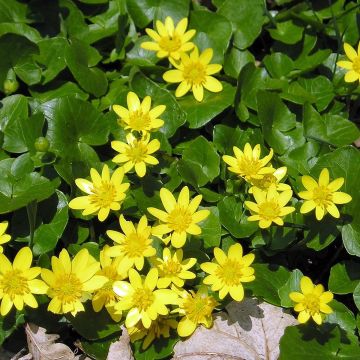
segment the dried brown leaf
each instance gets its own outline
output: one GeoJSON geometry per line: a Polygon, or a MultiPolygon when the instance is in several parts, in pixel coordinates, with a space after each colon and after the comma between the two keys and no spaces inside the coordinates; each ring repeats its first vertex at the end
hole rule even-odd
{"type": "Polygon", "coordinates": [[[122,333],[118,341],[115,342],[110,345],[109,351],[108,353],[107,360],[134,360],[130,344],[130,339],[129,335],[127,331],[123,326],[122,328],[122,333]]]}
{"type": "Polygon", "coordinates": [[[174,349],[174,355],[173,360],[254,360],[274,360],[278,359],[279,353],[279,341],[286,327],[297,323],[294,317],[284,312],[283,309],[254,299],[246,299],[241,302],[232,302],[226,307],[227,313],[223,312],[216,315],[214,319],[214,325],[210,330],[200,326],[196,331],[189,339],[177,343],[174,349]]]}
{"type": "Polygon", "coordinates": [[[46,329],[45,329],[34,324],[28,323],[25,327],[29,352],[32,356],[32,360],[71,360],[75,359],[75,355],[69,347],[64,344],[55,342],[59,337],[59,335],[51,334],[46,334],[46,329]]]}

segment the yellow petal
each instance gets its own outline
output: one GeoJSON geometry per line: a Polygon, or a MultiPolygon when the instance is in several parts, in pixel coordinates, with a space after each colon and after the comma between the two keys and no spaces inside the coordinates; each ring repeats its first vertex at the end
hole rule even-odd
{"type": "Polygon", "coordinates": [[[170,71],[166,71],[163,75],[163,79],[167,82],[171,83],[175,83],[182,82],[184,79],[182,71],[178,70],[168,70],[170,71]]]}
{"type": "Polygon", "coordinates": [[[160,193],[160,197],[163,205],[166,211],[169,213],[174,209],[177,204],[176,200],[172,193],[167,189],[165,188],[161,188],[160,193]]]}
{"type": "Polygon", "coordinates": [[[342,192],[336,192],[332,194],[332,201],[336,204],[345,204],[351,201],[352,199],[352,198],[349,194],[342,192]]]}
{"type": "Polygon", "coordinates": [[[353,66],[353,63],[349,61],[339,61],[335,64],[337,64],[337,66],[344,68],[348,70],[352,70],[353,66]]]}
{"type": "Polygon", "coordinates": [[[206,89],[212,92],[219,92],[223,90],[223,87],[220,81],[215,78],[211,76],[206,76],[205,79],[205,81],[203,85],[206,89]]]}
{"type": "Polygon", "coordinates": [[[346,43],[344,43],[344,50],[348,58],[352,61],[353,61],[358,55],[356,51],[350,44],[346,43]]]}
{"type": "Polygon", "coordinates": [[[303,294],[306,295],[312,293],[313,289],[314,289],[314,285],[312,281],[309,277],[305,276],[303,276],[300,281],[300,287],[303,294]]]}
{"type": "Polygon", "coordinates": [[[327,186],[329,183],[329,172],[327,168],[323,168],[320,174],[319,179],[319,185],[322,186],[327,187],[327,186]]]}
{"type": "Polygon", "coordinates": [[[309,320],[310,316],[310,314],[306,311],[301,311],[298,316],[298,319],[299,323],[305,323],[309,320]]]}
{"type": "Polygon", "coordinates": [[[30,268],[32,261],[33,257],[31,249],[28,247],[23,247],[17,254],[13,262],[13,269],[17,269],[21,271],[24,271],[30,268]]]}
{"type": "Polygon", "coordinates": [[[308,200],[310,201],[305,201],[302,205],[300,209],[300,213],[305,214],[311,211],[316,207],[316,203],[312,200],[308,200]]]}
{"type": "Polygon", "coordinates": [[[139,98],[135,93],[130,91],[127,95],[127,101],[128,109],[133,112],[139,110],[140,106],[140,102],[139,98]]]}
{"type": "Polygon", "coordinates": [[[305,176],[302,176],[302,183],[305,188],[309,191],[311,191],[318,187],[318,183],[311,177],[307,175],[303,175],[305,176]]]}
{"type": "Polygon", "coordinates": [[[189,336],[195,331],[197,324],[193,322],[186,317],[183,317],[178,324],[177,331],[179,335],[180,336],[185,337],[189,336]]]}
{"type": "Polygon", "coordinates": [[[358,80],[359,80],[359,73],[355,71],[352,70],[346,73],[344,78],[345,82],[354,82],[358,80]]]}
{"type": "Polygon", "coordinates": [[[192,87],[192,91],[195,98],[198,102],[202,102],[204,94],[203,87],[202,85],[193,85],[192,87]]]}
{"type": "Polygon", "coordinates": [[[315,211],[316,218],[318,221],[322,220],[323,216],[324,218],[325,212],[325,211],[323,207],[321,206],[316,206],[315,211]]]}

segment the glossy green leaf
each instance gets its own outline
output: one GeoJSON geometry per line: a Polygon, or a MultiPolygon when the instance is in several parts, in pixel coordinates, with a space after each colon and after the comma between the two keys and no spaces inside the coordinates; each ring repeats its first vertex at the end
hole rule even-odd
{"type": "Polygon", "coordinates": [[[200,236],[204,243],[205,248],[214,247],[220,245],[221,235],[221,224],[219,218],[219,212],[217,207],[206,208],[210,211],[210,214],[205,220],[201,222],[200,227],[201,225],[202,232],[200,236]]]}
{"type": "Polygon", "coordinates": [[[61,157],[72,159],[81,159],[80,148],[80,144],[97,145],[101,145],[106,143],[109,135],[109,125],[105,120],[104,115],[96,110],[90,103],[77,99],[69,97],[65,97],[48,101],[41,106],[48,124],[47,138],[50,142],[51,149],[61,157]]]}
{"type": "Polygon", "coordinates": [[[108,84],[106,76],[104,72],[95,66],[101,58],[96,50],[80,40],[73,39],[70,45],[65,52],[65,57],[66,63],[74,77],[83,89],[93,95],[98,97],[104,95],[107,89],[108,84]],[[95,60],[97,54],[99,58],[95,60]]]}
{"type": "Polygon", "coordinates": [[[283,22],[280,22],[276,24],[276,29],[269,29],[269,32],[272,38],[276,40],[280,41],[286,44],[294,44],[298,42],[302,39],[303,31],[303,27],[298,25],[291,20],[283,22]]]}
{"type": "Polygon", "coordinates": [[[333,266],[330,271],[329,284],[329,290],[336,294],[348,294],[354,292],[354,291],[360,280],[360,263],[353,260],[348,260],[337,263],[333,266]]]}
{"type": "Polygon", "coordinates": [[[178,102],[181,107],[186,114],[188,123],[190,128],[199,128],[211,121],[214,117],[218,115],[227,108],[233,104],[235,93],[235,88],[230,85],[226,83],[223,83],[223,90],[218,93],[212,93],[206,90],[205,89],[204,100],[200,103],[195,100],[192,94],[190,94],[184,97],[179,99],[178,102]]]}
{"type": "Polygon", "coordinates": [[[260,34],[265,17],[264,14],[263,1],[259,0],[225,0],[218,9],[218,13],[226,17],[232,22],[234,37],[234,44],[241,49],[244,49],[250,46],[258,36],[260,34]]]}
{"type": "Polygon", "coordinates": [[[210,63],[217,63],[222,64],[224,59],[224,55],[228,47],[232,32],[232,27],[230,22],[224,17],[218,14],[208,11],[200,10],[191,12],[191,20],[189,25],[189,29],[196,29],[196,35],[192,40],[198,47],[201,52],[207,48],[212,48],[215,53],[210,63]]]}
{"type": "Polygon", "coordinates": [[[0,181],[0,213],[6,213],[25,206],[34,200],[39,201],[46,199],[53,193],[59,184],[60,183],[56,180],[51,181],[36,172],[27,173],[20,178],[16,178],[16,168],[11,167],[16,159],[11,159],[0,160],[0,170],[2,174],[0,181]]]}

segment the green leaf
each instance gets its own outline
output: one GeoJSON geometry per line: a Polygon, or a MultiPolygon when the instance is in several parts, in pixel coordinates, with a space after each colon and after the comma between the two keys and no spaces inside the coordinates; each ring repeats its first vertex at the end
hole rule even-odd
{"type": "Polygon", "coordinates": [[[292,59],[285,54],[278,52],[277,52],[270,55],[266,55],[263,60],[264,64],[265,65],[267,70],[271,75],[272,77],[276,78],[280,78],[289,74],[290,71],[293,70],[294,66],[292,59]]]}
{"type": "Polygon", "coordinates": [[[189,29],[196,29],[196,36],[191,40],[199,47],[200,52],[208,48],[212,48],[215,53],[210,63],[217,63],[222,64],[224,60],[224,55],[228,47],[232,32],[232,27],[230,22],[224,17],[218,14],[208,11],[200,10],[191,12],[191,20],[189,25],[189,29]]]}
{"type": "Polygon", "coordinates": [[[223,83],[223,90],[218,93],[213,93],[205,90],[204,99],[201,103],[197,102],[191,94],[179,99],[178,102],[181,107],[186,114],[188,123],[190,128],[199,128],[211,121],[214,117],[218,115],[232,104],[234,99],[235,93],[235,88],[230,85],[226,83],[223,83]]]}
{"type": "Polygon", "coordinates": [[[353,294],[353,298],[356,306],[358,309],[359,311],[360,309],[360,281],[354,290],[353,294]]]}
{"type": "Polygon", "coordinates": [[[39,82],[41,78],[41,71],[37,64],[34,61],[33,55],[38,54],[38,47],[31,41],[22,36],[13,34],[8,34],[0,37],[0,47],[2,54],[6,54],[6,56],[0,56],[0,88],[3,89],[3,83],[6,78],[7,80],[7,75],[10,69],[15,72],[17,76],[27,84],[33,84],[39,82]]]}
{"type": "Polygon", "coordinates": [[[126,0],[127,9],[134,22],[137,27],[143,28],[147,25],[153,20],[155,21],[158,20],[164,21],[166,16],[172,17],[175,23],[175,24],[183,18],[188,16],[189,6],[189,0],[174,0],[170,1],[164,0],[126,0]]]}
{"type": "Polygon", "coordinates": [[[30,92],[33,97],[38,99],[42,102],[46,102],[57,98],[66,97],[71,97],[83,100],[87,100],[89,98],[89,94],[80,89],[75,83],[71,82],[67,82],[63,83],[57,83],[58,87],[52,90],[52,86],[47,89],[47,87],[42,85],[41,90],[46,90],[40,92],[37,90],[31,89],[30,92]]]}
{"type": "Polygon", "coordinates": [[[202,221],[200,226],[202,230],[200,237],[203,239],[205,248],[214,247],[220,245],[221,235],[221,226],[219,218],[219,212],[217,207],[211,207],[207,208],[200,208],[203,209],[207,209],[210,211],[210,215],[203,221],[202,221]]]}
{"type": "MultiPolygon", "coordinates": [[[[198,186],[202,186],[209,182],[213,181],[220,173],[220,158],[213,144],[205,139],[203,136],[200,136],[188,144],[187,148],[183,151],[182,160],[178,163],[186,162],[198,165],[197,169],[201,172],[202,178],[207,182],[202,181],[196,185],[198,186]]],[[[181,166],[179,169],[180,174],[182,175],[181,166]]]]}
{"type": "Polygon", "coordinates": [[[40,54],[35,57],[36,61],[47,67],[42,73],[44,79],[41,83],[45,84],[52,80],[66,67],[65,56],[66,51],[69,46],[68,42],[65,38],[59,37],[54,37],[52,38],[44,39],[38,42],[37,44],[40,50],[40,54]]]}
{"type": "Polygon", "coordinates": [[[343,359],[350,360],[356,360],[358,357],[357,353],[359,345],[354,341],[354,336],[348,333],[342,335],[339,327],[332,325],[317,327],[310,325],[301,325],[295,326],[287,327],[283,336],[280,341],[280,355],[279,360],[301,360],[305,359],[312,360],[320,359],[333,360],[343,359]]]}
{"type": "Polygon", "coordinates": [[[263,131],[264,137],[268,144],[273,148],[275,152],[282,154],[286,151],[305,142],[305,138],[299,141],[289,132],[296,127],[296,118],[295,114],[291,113],[285,104],[281,101],[280,96],[274,93],[259,91],[257,95],[258,109],[258,114],[263,131]]]}
{"type": "Polygon", "coordinates": [[[176,343],[180,339],[175,335],[171,334],[170,338],[165,338],[161,337],[152,343],[144,352],[141,347],[144,340],[139,340],[134,343],[133,346],[134,355],[136,360],[157,360],[170,358],[170,356],[173,352],[173,348],[176,343]]]}
{"type": "Polygon", "coordinates": [[[96,341],[90,341],[82,340],[81,343],[81,347],[86,354],[86,355],[90,356],[95,359],[100,360],[106,360],[108,355],[109,350],[111,343],[113,343],[118,340],[119,336],[117,335],[115,336],[106,337],[105,339],[101,339],[96,341]]]}
{"type": "Polygon", "coordinates": [[[329,283],[328,285],[330,291],[336,294],[346,294],[353,293],[360,280],[360,263],[354,260],[346,260],[338,263],[333,266],[330,271],[329,283]]]}
{"type": "Polygon", "coordinates": [[[0,2],[0,22],[5,22],[24,23],[28,22],[27,17],[26,19],[27,9],[28,9],[26,5],[14,0],[9,0],[5,2],[0,2]]]}
{"type": "Polygon", "coordinates": [[[246,215],[242,205],[235,197],[231,196],[226,196],[218,203],[219,215],[221,223],[230,233],[230,234],[236,238],[241,238],[248,237],[255,233],[258,229],[258,226],[256,222],[248,222],[247,219],[247,215],[246,215]]]}
{"type": "Polygon", "coordinates": [[[23,36],[29,40],[35,43],[41,40],[41,37],[38,31],[32,27],[22,23],[18,23],[4,22],[5,23],[0,23],[0,37],[6,34],[13,34],[23,36]]]}
{"type": "Polygon", "coordinates": [[[175,98],[172,93],[162,88],[156,83],[151,80],[141,73],[137,73],[133,78],[131,82],[131,85],[133,89],[139,96],[143,98],[147,95],[151,97],[153,102],[152,106],[162,105],[166,105],[166,110],[161,116],[165,123],[163,127],[159,129],[162,132],[169,138],[169,137],[173,136],[177,129],[185,123],[186,116],[184,112],[178,104],[175,98]]]}
{"type": "Polygon", "coordinates": [[[253,296],[262,297],[265,301],[274,305],[281,306],[281,300],[279,296],[278,290],[284,286],[287,282],[290,276],[290,272],[285,268],[281,266],[273,264],[253,264],[252,267],[254,267],[256,280],[247,284],[246,283],[246,288],[251,290],[253,296]]]}
{"type": "Polygon", "coordinates": [[[251,52],[250,52],[246,50],[240,50],[236,48],[233,47],[228,54],[225,55],[224,70],[225,74],[232,77],[237,79],[242,68],[248,63],[254,63],[255,59],[251,52]]]}
{"type": "Polygon", "coordinates": [[[318,111],[322,111],[325,110],[334,97],[335,95],[332,83],[327,77],[321,75],[309,79],[305,78],[300,78],[298,81],[301,86],[308,91],[311,95],[316,98],[315,106],[316,105],[318,111]]]}
{"type": "Polygon", "coordinates": [[[34,231],[34,246],[32,250],[35,256],[41,255],[55,249],[57,243],[64,231],[68,221],[68,209],[66,196],[60,191],[56,190],[57,199],[55,196],[47,200],[46,202],[39,204],[38,211],[38,216],[42,216],[42,224],[34,231]],[[52,214],[50,209],[54,209],[56,213],[52,214]]]}
{"type": "Polygon", "coordinates": [[[77,99],[69,97],[63,97],[44,103],[41,107],[45,115],[48,125],[47,137],[50,142],[51,150],[61,157],[71,159],[82,159],[80,146],[81,144],[96,145],[101,145],[107,143],[109,132],[109,125],[105,120],[104,115],[96,110],[90,103],[77,99]]]}
{"type": "Polygon", "coordinates": [[[220,124],[214,126],[213,135],[213,141],[215,146],[221,154],[227,154],[232,153],[233,146],[236,146],[242,149],[249,140],[249,136],[248,132],[242,130],[238,127],[235,128],[220,124]]]}
{"type": "Polygon", "coordinates": [[[28,173],[20,178],[15,178],[16,170],[13,166],[15,159],[10,158],[0,161],[0,171],[2,175],[0,179],[0,214],[9,212],[20,208],[35,200],[37,201],[41,201],[49,197],[55,190],[60,183],[56,180],[51,181],[35,172],[28,173]]]}
{"type": "Polygon", "coordinates": [[[304,30],[303,26],[298,26],[291,20],[283,22],[280,22],[276,24],[276,29],[269,29],[269,32],[272,38],[276,40],[280,41],[286,44],[294,44],[298,42],[302,39],[303,31],[304,30]]]}
{"type": "Polygon", "coordinates": [[[96,50],[80,40],[73,39],[69,47],[66,48],[65,55],[66,63],[74,77],[82,88],[86,91],[97,97],[104,95],[107,89],[108,84],[106,76],[104,72],[95,66],[101,58],[101,57],[96,50]]]}
{"type": "Polygon", "coordinates": [[[261,31],[263,23],[265,19],[264,12],[264,4],[262,0],[225,0],[222,5],[218,9],[218,13],[226,17],[232,23],[234,36],[234,45],[241,49],[244,49],[250,46],[259,35],[261,31]]]}
{"type": "Polygon", "coordinates": [[[303,274],[300,270],[296,269],[291,272],[290,276],[286,282],[283,286],[279,288],[278,292],[279,298],[280,296],[281,306],[283,307],[290,308],[294,306],[294,304],[292,300],[291,300],[289,296],[290,292],[298,292],[300,288],[300,281],[303,276],[303,274]]]}
{"type": "Polygon", "coordinates": [[[257,110],[257,104],[256,95],[259,89],[265,89],[265,80],[267,76],[266,70],[263,68],[256,67],[254,63],[247,63],[242,69],[239,76],[238,86],[237,90],[241,98],[241,102],[248,107],[253,110],[257,110]]]}
{"type": "Polygon", "coordinates": [[[332,313],[326,316],[325,321],[326,323],[333,324],[337,324],[343,329],[350,332],[351,333],[355,330],[356,326],[356,323],[354,315],[344,304],[335,300],[332,300],[329,304],[333,311],[332,313]]]}
{"type": "Polygon", "coordinates": [[[77,332],[87,340],[93,340],[102,339],[113,334],[120,334],[121,330],[119,324],[113,321],[107,312],[104,307],[100,312],[94,312],[92,306],[91,301],[88,301],[84,304],[85,310],[84,312],[80,312],[74,317],[68,314],[67,318],[71,323],[74,327],[77,332]],[[96,323],[96,326],[91,325],[96,323]]]}

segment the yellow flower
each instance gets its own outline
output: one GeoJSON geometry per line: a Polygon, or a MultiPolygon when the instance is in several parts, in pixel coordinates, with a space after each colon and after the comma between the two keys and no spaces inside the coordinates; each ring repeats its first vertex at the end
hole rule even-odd
{"type": "Polygon", "coordinates": [[[196,211],[199,206],[202,199],[202,195],[198,195],[189,202],[189,190],[186,185],[179,193],[178,202],[168,189],[164,188],[160,189],[160,197],[166,212],[162,210],[151,207],[147,209],[151,214],[160,220],[163,224],[153,227],[153,234],[158,235],[163,235],[172,232],[171,237],[171,242],[174,247],[179,248],[185,244],[186,238],[186,234],[198,235],[201,234],[201,228],[196,224],[203,220],[210,214],[209,210],[204,210],[196,211]]]}
{"type": "Polygon", "coordinates": [[[359,41],[357,53],[356,51],[352,46],[347,43],[344,43],[344,49],[347,56],[350,61],[339,61],[338,60],[337,65],[348,70],[349,70],[345,75],[345,82],[354,82],[360,79],[360,43],[359,41]]]}
{"type": "Polygon", "coordinates": [[[273,185],[267,192],[259,190],[261,189],[255,188],[253,189],[253,193],[256,203],[249,201],[245,201],[245,205],[251,212],[256,214],[248,217],[248,221],[259,221],[259,227],[263,229],[269,227],[273,222],[281,226],[284,224],[282,217],[296,210],[294,207],[290,207],[284,206],[288,203],[292,196],[292,190],[286,190],[279,194],[273,185]]]}
{"type": "Polygon", "coordinates": [[[175,26],[172,18],[168,16],[163,24],[159,19],[156,23],[157,32],[148,28],[145,29],[146,33],[155,41],[151,42],[142,42],[141,47],[147,50],[155,51],[158,58],[168,57],[177,60],[180,58],[181,53],[189,51],[195,47],[193,43],[188,41],[194,36],[196,32],[195,30],[186,31],[188,24],[188,19],[184,18],[175,26]]]}
{"type": "Polygon", "coordinates": [[[257,144],[253,150],[249,143],[246,143],[243,152],[238,147],[234,146],[233,151],[236,157],[225,155],[222,157],[225,163],[230,164],[229,171],[233,172],[242,177],[250,183],[254,181],[263,179],[264,175],[270,174],[274,173],[275,169],[270,166],[266,167],[273,155],[273,151],[274,150],[270,149],[270,153],[266,156],[260,160],[260,144],[257,144]]]}
{"type": "Polygon", "coordinates": [[[82,213],[84,216],[97,213],[99,221],[103,221],[108,217],[110,210],[119,210],[121,206],[121,203],[126,197],[125,193],[129,187],[129,183],[122,183],[124,174],[124,170],[121,168],[116,169],[110,178],[109,168],[104,164],[101,175],[93,168],[90,169],[91,181],[81,178],[75,180],[77,186],[84,192],[89,195],[77,197],[69,202],[69,207],[77,210],[84,209],[82,213]]]}
{"type": "Polygon", "coordinates": [[[146,329],[139,321],[135,326],[128,329],[128,334],[129,332],[131,343],[141,339],[145,338],[142,345],[143,350],[147,349],[152,342],[156,339],[160,338],[161,336],[165,338],[170,338],[170,329],[176,329],[178,322],[174,319],[168,319],[165,317],[159,316],[156,320],[152,322],[150,328],[146,329]]]}
{"type": "Polygon", "coordinates": [[[41,270],[41,278],[50,286],[47,293],[51,300],[48,306],[48,310],[56,314],[70,313],[74,316],[79,312],[84,310],[83,302],[91,298],[91,293],[103,286],[109,280],[105,277],[100,275],[96,275],[101,265],[89,254],[87,249],[82,249],[77,253],[72,261],[66,249],[64,249],[60,252],[59,257],[53,256],[51,260],[52,270],[44,269],[41,270]]]}
{"type": "Polygon", "coordinates": [[[118,266],[121,259],[122,258],[118,257],[112,260],[107,254],[108,246],[106,244],[100,253],[100,261],[101,269],[95,275],[101,275],[105,277],[107,281],[103,286],[94,292],[92,300],[92,305],[95,312],[100,312],[104,306],[113,320],[117,322],[121,320],[122,315],[121,311],[116,312],[114,305],[119,301],[120,297],[114,293],[113,288],[113,283],[116,281],[125,279],[127,276],[127,272],[120,272],[118,266]]]}
{"type": "Polygon", "coordinates": [[[287,184],[282,183],[280,182],[285,176],[287,171],[287,167],[281,167],[277,169],[272,173],[266,174],[264,174],[262,179],[252,179],[251,183],[253,186],[249,189],[249,193],[253,193],[254,188],[257,188],[263,191],[268,191],[268,190],[271,186],[275,185],[277,191],[279,192],[289,190],[291,190],[291,187],[287,184]]]}
{"type": "Polygon", "coordinates": [[[336,218],[340,217],[339,211],[335,204],[345,204],[351,201],[352,197],[346,193],[342,192],[337,192],[337,190],[341,188],[344,182],[344,178],[340,177],[330,182],[328,169],[324,168],[320,174],[318,182],[311,177],[306,175],[302,177],[302,183],[306,190],[298,193],[299,197],[305,200],[300,209],[300,212],[304,214],[310,212],[315,208],[316,219],[320,221],[327,212],[332,216],[336,218]]]}
{"type": "Polygon", "coordinates": [[[186,337],[191,335],[199,324],[205,325],[206,329],[211,327],[213,323],[212,313],[214,308],[218,305],[217,301],[213,297],[208,295],[207,287],[202,285],[196,293],[191,290],[188,292],[184,289],[180,294],[181,297],[178,301],[180,308],[173,310],[183,316],[178,325],[177,330],[179,336],[186,337]]]}
{"type": "Polygon", "coordinates": [[[11,236],[5,233],[6,230],[8,226],[8,222],[6,221],[4,221],[0,223],[0,253],[3,253],[3,248],[1,245],[10,241],[11,240],[11,236]]]}
{"type": "Polygon", "coordinates": [[[128,109],[122,106],[118,105],[113,105],[112,108],[116,114],[120,117],[118,120],[119,125],[124,126],[125,130],[136,131],[140,132],[144,134],[151,131],[159,129],[164,123],[164,121],[158,118],[166,109],[166,105],[160,105],[155,107],[151,109],[151,96],[146,96],[141,103],[139,97],[133,92],[129,92],[127,95],[127,103],[128,109]]]}
{"type": "Polygon", "coordinates": [[[209,64],[213,56],[213,51],[211,48],[205,49],[199,56],[199,51],[196,46],[190,55],[184,54],[186,53],[181,54],[181,62],[170,61],[176,69],[165,72],[163,77],[166,82],[173,83],[180,83],[175,92],[175,97],[182,97],[191,89],[196,100],[200,102],[203,100],[204,92],[204,88],[212,92],[218,92],[222,91],[223,87],[220,81],[210,75],[217,73],[221,70],[222,66],[219,64],[209,64]]]}
{"type": "Polygon", "coordinates": [[[136,228],[132,221],[126,221],[122,214],[119,219],[119,223],[123,233],[112,230],[108,230],[106,233],[115,243],[119,244],[112,247],[107,250],[107,254],[112,257],[121,257],[118,267],[120,271],[125,272],[135,265],[138,270],[142,269],[144,265],[144,257],[153,257],[156,253],[156,249],[152,245],[151,232],[151,228],[148,224],[146,215],[142,216],[136,228]]]}
{"type": "Polygon", "coordinates": [[[197,262],[197,258],[190,258],[183,260],[183,253],[182,249],[176,250],[173,255],[169,248],[164,248],[163,253],[163,259],[156,258],[155,264],[159,271],[159,279],[157,284],[158,288],[165,288],[169,287],[172,283],[180,288],[184,286],[185,280],[189,279],[193,279],[197,276],[193,272],[187,271],[197,262]]]}
{"type": "Polygon", "coordinates": [[[155,165],[159,163],[155,157],[150,155],[157,151],[160,147],[160,142],[156,139],[150,141],[150,137],[149,134],[144,135],[142,138],[138,139],[131,133],[126,136],[127,144],[123,142],[117,141],[111,141],[111,147],[115,150],[121,154],[115,156],[112,160],[115,163],[124,163],[123,168],[125,173],[129,171],[134,167],[135,167],[136,174],[140,177],[143,177],[146,173],[146,164],[155,165]]]}
{"type": "Polygon", "coordinates": [[[23,247],[16,255],[12,264],[6,256],[0,253],[0,297],[1,301],[0,312],[2,317],[8,314],[14,304],[16,309],[23,310],[24,304],[37,309],[38,304],[33,294],[45,294],[47,291],[47,285],[41,280],[35,279],[41,272],[41,267],[31,267],[33,256],[30,247],[23,247]]]}
{"type": "Polygon", "coordinates": [[[301,292],[291,292],[289,295],[290,299],[296,303],[297,303],[294,307],[294,311],[299,312],[298,319],[299,323],[306,323],[310,317],[319,325],[321,325],[323,320],[324,314],[329,314],[333,312],[332,308],[328,304],[333,298],[333,294],[329,291],[324,292],[324,288],[322,284],[314,285],[311,279],[307,276],[303,276],[300,281],[301,292]]]}
{"type": "Polygon", "coordinates": [[[201,269],[210,274],[203,280],[204,284],[213,286],[210,288],[214,291],[219,291],[219,296],[221,300],[229,293],[232,298],[237,301],[241,301],[244,297],[244,290],[242,282],[250,282],[255,279],[254,270],[250,265],[254,260],[255,256],[251,253],[243,256],[243,250],[241,245],[237,243],[229,247],[228,256],[218,247],[214,248],[214,254],[215,258],[212,262],[208,262],[201,264],[201,269]]]}
{"type": "Polygon", "coordinates": [[[134,269],[129,269],[129,282],[123,281],[118,281],[113,284],[113,288],[116,294],[120,296],[121,300],[115,305],[116,309],[124,311],[129,310],[126,317],[125,325],[128,329],[134,326],[141,320],[142,324],[146,329],[150,328],[152,321],[156,320],[159,315],[166,315],[170,312],[166,305],[169,304],[175,304],[178,296],[175,292],[169,289],[157,289],[155,290],[158,279],[158,271],[156,268],[152,268],[148,273],[144,281],[144,283],[139,273],[134,269]]]}

